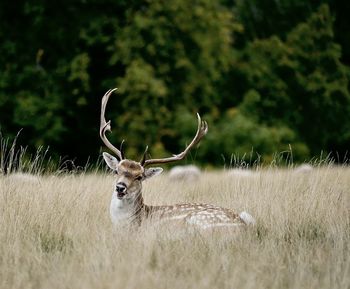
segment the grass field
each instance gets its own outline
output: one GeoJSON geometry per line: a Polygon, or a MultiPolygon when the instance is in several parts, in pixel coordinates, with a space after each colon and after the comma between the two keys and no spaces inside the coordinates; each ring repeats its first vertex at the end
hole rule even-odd
{"type": "Polygon", "coordinates": [[[19,176],[0,176],[0,288],[218,288],[350,288],[350,168],[326,166],[304,174],[285,169],[262,170],[251,176],[235,176],[225,172],[209,172],[204,174],[198,182],[191,184],[169,181],[166,174],[150,180],[144,184],[144,196],[147,204],[170,204],[180,202],[207,202],[231,208],[238,212],[246,210],[257,219],[257,225],[241,231],[230,230],[203,234],[195,231],[177,233],[178,228],[153,226],[149,223],[138,229],[114,228],[109,219],[109,205],[113,183],[113,176],[105,174],[68,174],[44,176],[32,179],[19,176]]]}

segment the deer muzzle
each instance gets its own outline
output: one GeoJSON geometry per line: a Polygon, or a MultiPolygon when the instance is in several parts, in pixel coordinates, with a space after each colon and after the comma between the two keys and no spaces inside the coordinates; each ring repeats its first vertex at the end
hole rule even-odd
{"type": "Polygon", "coordinates": [[[126,184],[124,183],[118,183],[116,186],[117,197],[121,199],[122,198],[126,195],[126,184]]]}

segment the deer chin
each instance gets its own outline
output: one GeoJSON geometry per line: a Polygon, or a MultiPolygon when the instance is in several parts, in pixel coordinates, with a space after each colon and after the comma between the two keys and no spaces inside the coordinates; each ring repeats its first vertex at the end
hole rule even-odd
{"type": "Polygon", "coordinates": [[[127,195],[127,192],[116,192],[117,197],[120,201],[121,200],[127,195]]]}
{"type": "Polygon", "coordinates": [[[138,193],[134,191],[126,191],[121,193],[119,192],[115,192],[115,196],[116,196],[118,200],[129,203],[135,202],[133,201],[138,197],[138,193]]]}

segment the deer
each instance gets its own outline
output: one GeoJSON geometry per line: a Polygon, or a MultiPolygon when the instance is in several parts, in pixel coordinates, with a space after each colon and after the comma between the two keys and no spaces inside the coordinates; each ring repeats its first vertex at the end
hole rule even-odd
{"type": "Polygon", "coordinates": [[[187,147],[180,153],[167,158],[147,159],[148,147],[147,145],[140,162],[125,158],[123,150],[123,140],[118,150],[107,138],[106,133],[111,131],[111,121],[106,122],[105,115],[106,108],[110,95],[118,88],[114,88],[107,91],[103,97],[101,105],[100,128],[100,137],[105,145],[115,156],[103,151],[103,158],[109,168],[114,172],[115,178],[115,183],[110,206],[110,217],[113,224],[124,224],[128,225],[135,224],[140,225],[146,220],[169,221],[191,226],[201,229],[205,229],[223,227],[240,227],[255,223],[255,219],[245,211],[237,215],[233,210],[209,204],[195,203],[185,203],[170,205],[145,205],[142,193],[142,182],[150,178],[161,174],[163,170],[161,167],[153,167],[157,164],[164,164],[179,161],[185,158],[189,151],[201,141],[208,131],[208,125],[206,121],[202,121],[200,116],[197,112],[198,128],[194,137],[187,147]]]}

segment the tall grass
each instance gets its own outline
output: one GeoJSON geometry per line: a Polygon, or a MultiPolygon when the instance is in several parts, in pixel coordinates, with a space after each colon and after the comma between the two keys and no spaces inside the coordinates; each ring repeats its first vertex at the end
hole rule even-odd
{"type": "MultiPolygon", "coordinates": [[[[12,143],[0,137],[1,142],[0,151],[0,284],[0,288],[209,288],[350,288],[350,169],[346,167],[335,167],[328,158],[313,161],[314,169],[306,173],[296,172],[290,156],[282,169],[277,168],[281,161],[278,157],[268,166],[263,167],[257,163],[252,174],[231,174],[229,170],[204,173],[196,183],[174,182],[168,179],[167,174],[152,179],[144,185],[145,202],[149,204],[170,204],[182,202],[206,202],[230,208],[238,212],[246,210],[257,219],[257,225],[243,230],[197,231],[190,228],[174,227],[168,224],[158,225],[147,223],[140,227],[121,228],[113,227],[109,219],[109,205],[113,183],[113,176],[100,172],[87,164],[84,168],[73,167],[74,171],[68,172],[64,159],[57,165],[47,159],[47,150],[40,149],[31,157],[24,148],[17,148],[16,140],[12,143]]],[[[236,158],[230,160],[229,167],[250,167],[243,160],[236,158]]]]}
{"type": "Polygon", "coordinates": [[[6,175],[10,174],[18,176],[24,176],[25,173],[28,176],[37,176],[45,174],[56,174],[54,175],[69,173],[76,173],[95,172],[103,170],[103,161],[100,157],[94,164],[87,160],[84,166],[77,166],[74,162],[75,161],[62,156],[58,159],[51,159],[49,152],[49,147],[39,146],[34,153],[28,153],[28,148],[19,144],[18,141],[21,131],[12,139],[4,137],[0,130],[0,174],[6,175]]]}
{"type": "Polygon", "coordinates": [[[11,174],[0,176],[0,288],[189,288],[350,288],[350,257],[349,253],[350,235],[350,168],[329,166],[319,166],[307,174],[296,173],[293,169],[258,168],[252,176],[235,176],[225,172],[206,172],[197,183],[170,182],[166,175],[149,180],[144,187],[145,202],[149,204],[170,204],[180,202],[203,202],[216,204],[239,211],[246,210],[258,220],[257,225],[242,231],[227,230],[199,232],[176,227],[146,224],[140,228],[114,228],[110,222],[108,209],[113,185],[113,176],[103,173],[65,174],[67,173],[36,175],[37,182],[26,178],[13,178],[11,174]]]}
{"type": "Polygon", "coordinates": [[[58,168],[56,164],[51,159],[48,155],[49,148],[40,147],[32,154],[28,153],[27,147],[20,146],[17,142],[21,131],[18,132],[15,138],[12,141],[8,138],[4,137],[0,130],[0,174],[8,174],[16,172],[19,173],[26,173],[34,175],[41,174],[44,172],[57,172],[58,168]]]}

